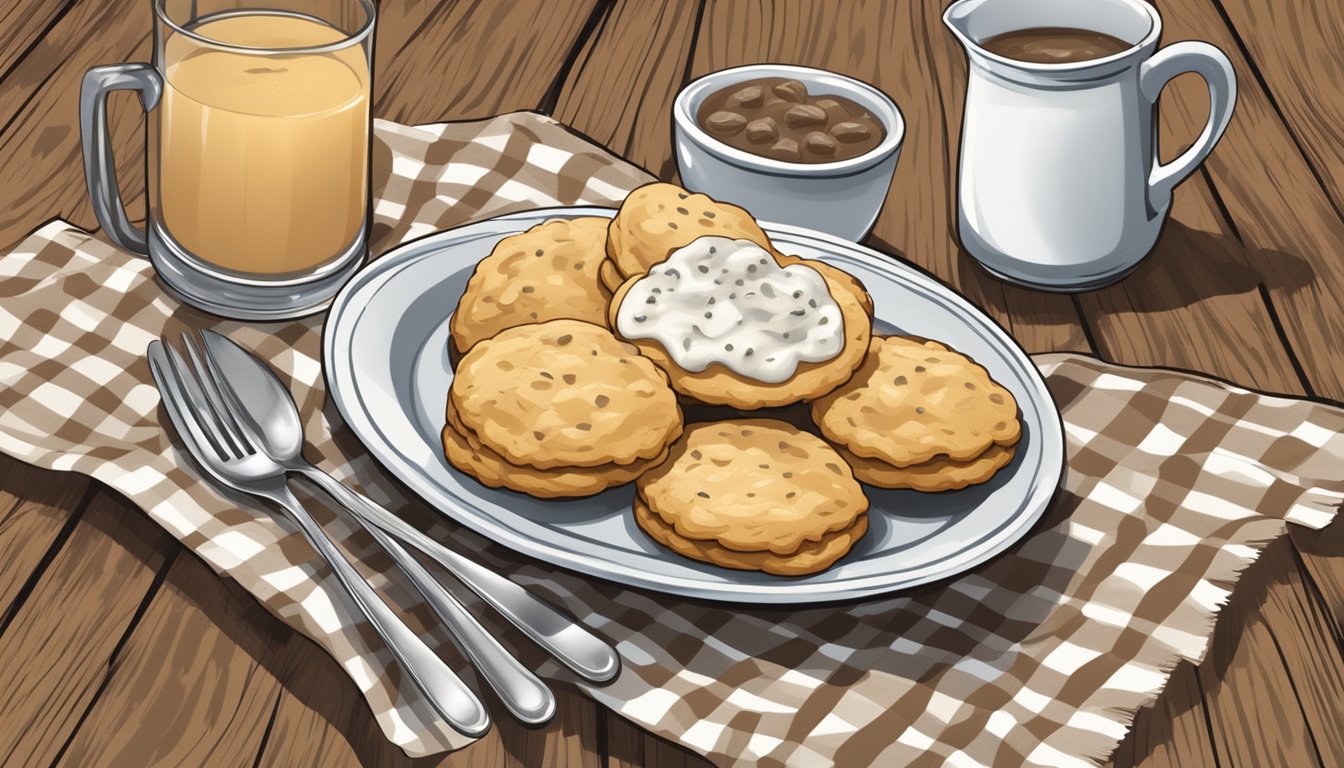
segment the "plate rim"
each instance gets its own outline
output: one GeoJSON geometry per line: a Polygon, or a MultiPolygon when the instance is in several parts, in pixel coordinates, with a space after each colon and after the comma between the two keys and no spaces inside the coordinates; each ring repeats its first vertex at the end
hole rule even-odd
{"type": "Polygon", "coordinates": [[[958,312],[989,331],[993,342],[1007,351],[1006,357],[1024,370],[1034,403],[1054,435],[1041,433],[1041,466],[1031,493],[1022,501],[1025,511],[1014,516],[992,537],[978,541],[973,557],[950,557],[928,574],[890,583],[890,574],[874,574],[821,584],[792,580],[769,585],[698,581],[662,575],[655,578],[641,570],[517,534],[484,516],[457,509],[467,504],[444,493],[428,475],[385,444],[371,445],[364,438],[369,431],[381,435],[353,386],[353,366],[335,353],[341,338],[350,338],[368,301],[356,302],[362,291],[389,272],[425,257],[431,240],[467,238],[472,230],[489,230],[509,221],[582,216],[614,217],[616,208],[595,206],[551,206],[518,211],[428,233],[398,245],[354,275],[335,297],[323,321],[321,366],[328,396],[359,443],[382,469],[408,487],[421,502],[459,524],[520,554],[590,577],[681,598],[726,603],[754,602],[775,605],[833,603],[892,594],[951,578],[986,563],[1026,536],[1049,508],[1063,484],[1067,471],[1063,420],[1040,371],[1023,347],[999,324],[952,287],[918,267],[855,242],[794,225],[760,221],[763,231],[810,240],[823,250],[839,249],[893,280],[909,284],[952,304],[958,312]]]}

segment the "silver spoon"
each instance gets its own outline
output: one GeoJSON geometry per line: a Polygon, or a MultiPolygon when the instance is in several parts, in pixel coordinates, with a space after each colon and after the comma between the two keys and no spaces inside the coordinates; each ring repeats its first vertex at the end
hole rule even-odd
{"type": "MultiPolygon", "coordinates": [[[[461,648],[511,713],[522,722],[535,725],[546,722],[554,715],[556,703],[552,692],[491,635],[443,585],[393,537],[368,522],[352,509],[357,519],[407,576],[416,589],[449,629],[461,648]]],[[[189,333],[183,333],[183,342],[189,356],[219,392],[225,406],[241,431],[266,455],[288,471],[301,458],[302,431],[296,408],[292,406],[293,420],[288,426],[279,419],[270,419],[265,430],[252,423],[243,403],[252,401],[242,398],[234,389],[231,378],[240,377],[245,369],[231,369],[227,372],[213,363],[209,352],[200,355],[196,342],[189,333]]],[[[291,410],[277,406],[271,413],[286,413],[291,410]]]]}
{"type": "Polygon", "coordinates": [[[461,680],[377,595],[313,520],[287,486],[287,470],[260,451],[247,434],[237,431],[236,424],[221,412],[223,405],[210,394],[209,383],[201,380],[205,372],[193,372],[176,350],[156,339],[147,348],[149,364],[169,417],[188,452],[202,469],[219,484],[275,503],[294,523],[331,570],[431,706],[454,728],[474,738],[483,735],[490,726],[490,717],[478,699],[461,680]]]}
{"type": "Polygon", "coordinates": [[[287,469],[300,473],[352,511],[361,521],[379,528],[412,545],[440,564],[535,642],[584,679],[597,683],[609,682],[620,673],[620,658],[613,648],[551,604],[503,576],[446,547],[366,497],[351,490],[302,457],[302,426],[297,407],[285,386],[261,360],[224,336],[203,330],[207,359],[227,380],[238,404],[263,437],[263,446],[287,469]]]}

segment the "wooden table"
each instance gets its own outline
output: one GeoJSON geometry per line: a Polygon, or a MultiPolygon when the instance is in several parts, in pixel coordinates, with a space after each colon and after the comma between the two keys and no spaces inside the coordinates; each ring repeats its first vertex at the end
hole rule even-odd
{"type": "MultiPolygon", "coordinates": [[[[1232,57],[1241,83],[1235,119],[1213,157],[1176,194],[1173,217],[1147,265],[1117,286],[1072,297],[1008,287],[982,273],[954,241],[954,177],[965,73],[964,57],[940,22],[941,1],[518,0],[507,2],[384,1],[377,35],[377,115],[409,123],[478,117],[516,109],[541,109],[663,177],[672,177],[669,106],[679,86],[702,73],[746,62],[777,61],[826,67],[873,82],[897,100],[910,126],[896,179],[870,244],[920,265],[959,288],[1032,351],[1070,350],[1124,363],[1193,369],[1266,391],[1344,401],[1344,28],[1344,6],[1335,0],[1162,0],[1167,40],[1207,39],[1232,57]]],[[[117,494],[82,476],[49,472],[0,460],[0,762],[197,765],[389,765],[410,762],[383,738],[352,683],[330,659],[192,556],[117,494]]],[[[1144,711],[1112,760],[1118,765],[1344,766],[1344,526],[1317,533],[1294,529],[1251,567],[1218,621],[1208,658],[1198,669],[1183,662],[1155,706],[1144,711]]],[[[12,0],[0,10],[0,247],[6,249],[53,215],[95,228],[84,190],[76,115],[80,77],[94,64],[148,59],[151,10],[149,0],[12,0]]],[[[477,744],[426,765],[700,765],[702,759],[642,732],[574,692],[561,692],[560,714],[549,727],[532,731],[511,723],[494,701],[499,726],[477,744]]],[[[1162,97],[1163,155],[1169,159],[1203,124],[1207,101],[1201,84],[1187,76],[1162,97]]],[[[143,206],[140,107],[114,96],[113,131],[124,189],[143,206]]]]}

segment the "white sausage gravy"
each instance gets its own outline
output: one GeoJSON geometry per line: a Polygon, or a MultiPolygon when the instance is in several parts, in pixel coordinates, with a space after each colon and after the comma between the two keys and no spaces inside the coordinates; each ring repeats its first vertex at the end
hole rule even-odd
{"type": "Polygon", "coordinates": [[[626,338],[656,340],[677,365],[688,371],[699,372],[716,362],[741,375],[763,383],[781,383],[792,377],[800,363],[830,361],[844,346],[844,319],[821,274],[802,263],[781,267],[769,252],[749,241],[707,235],[679,249],[630,287],[617,312],[617,331],[626,338]]]}

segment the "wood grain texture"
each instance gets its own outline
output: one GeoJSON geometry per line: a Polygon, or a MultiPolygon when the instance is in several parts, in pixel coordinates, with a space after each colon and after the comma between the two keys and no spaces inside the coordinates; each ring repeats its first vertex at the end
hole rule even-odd
{"type": "Polygon", "coordinates": [[[1117,768],[1140,766],[1144,768],[1180,768],[1184,766],[1214,766],[1216,758],[1207,722],[1200,684],[1195,667],[1187,662],[1181,662],[1173,671],[1159,699],[1151,706],[1143,709],[1137,715],[1131,731],[1118,747],[1111,759],[1111,765],[1117,768]]]}
{"type": "Polygon", "coordinates": [[[698,768],[711,765],[703,757],[642,730],[623,719],[613,714],[607,723],[607,751],[609,768],[698,768]]]}
{"type": "Polygon", "coordinates": [[[559,713],[557,719],[538,729],[527,728],[512,719],[494,694],[483,694],[495,725],[482,739],[460,751],[414,761],[385,738],[352,680],[318,647],[297,633],[289,633],[285,651],[273,667],[282,687],[270,727],[270,734],[258,758],[257,766],[290,766],[303,763],[325,766],[440,766],[444,768],[525,768],[535,765],[590,765],[601,752],[595,727],[600,716],[597,705],[571,689],[554,685],[559,713]]]}
{"type": "MultiPolygon", "coordinates": [[[[1164,1],[1158,4],[1163,14],[1167,39],[1205,39],[1228,54],[1238,75],[1238,104],[1227,132],[1204,166],[1213,191],[1233,224],[1244,256],[1240,269],[1242,283],[1260,282],[1268,293],[1294,355],[1306,373],[1304,386],[1315,394],[1344,401],[1344,357],[1336,352],[1344,347],[1344,311],[1332,296],[1344,295],[1344,262],[1337,257],[1339,243],[1344,242],[1344,226],[1337,201],[1332,201],[1318,182],[1310,155],[1304,153],[1274,101],[1257,76],[1258,61],[1251,61],[1213,2],[1164,1]]],[[[1185,98],[1192,92],[1186,89],[1178,98],[1164,99],[1162,107],[1168,114],[1175,112],[1187,123],[1203,122],[1206,100],[1185,98]]],[[[1344,84],[1314,74],[1304,79],[1320,90],[1324,109],[1344,104],[1344,84]]],[[[1289,16],[1303,13],[1304,4],[1290,4],[1282,9],[1289,16]]],[[[1298,42],[1292,41],[1283,47],[1296,50],[1298,42]]]]}
{"type": "Polygon", "coordinates": [[[280,690],[272,665],[284,648],[287,629],[232,582],[220,578],[193,554],[184,552],[173,561],[160,588],[121,651],[103,691],[69,743],[60,764],[70,766],[156,763],[162,765],[251,765],[259,751],[280,690]]]}
{"type": "Polygon", "coordinates": [[[1341,656],[1338,626],[1332,623],[1301,569],[1290,539],[1282,537],[1265,550],[1260,560],[1276,577],[1268,583],[1266,599],[1260,607],[1277,649],[1291,680],[1317,752],[1325,766],[1344,766],[1344,718],[1340,718],[1340,707],[1344,700],[1344,660],[1341,656]]]}
{"type": "Polygon", "coordinates": [[[90,481],[86,478],[42,470],[0,454],[0,618],[0,626],[9,621],[15,602],[32,579],[41,577],[38,571],[79,510],[79,504],[89,491],[90,481]]]}
{"type": "Polygon", "coordinates": [[[1253,275],[1248,275],[1241,247],[1216,208],[1206,185],[1199,176],[1177,190],[1172,216],[1154,253],[1134,274],[1116,285],[1078,297],[1102,357],[1128,365],[1169,366],[1202,372],[1272,392],[1303,394],[1302,385],[1294,373],[1289,352],[1277,338],[1272,318],[1253,275]]]}
{"type": "Polygon", "coordinates": [[[1294,526],[1289,526],[1289,534],[1298,553],[1302,558],[1305,577],[1319,598],[1320,603],[1330,618],[1329,626],[1336,632],[1344,635],[1344,526],[1332,525],[1321,531],[1313,531],[1294,526]]]}
{"type": "Polygon", "coordinates": [[[1286,570],[1291,561],[1271,551],[1291,546],[1283,537],[1270,545],[1270,551],[1248,569],[1219,617],[1206,658],[1198,670],[1218,760],[1221,765],[1269,766],[1274,765],[1310,767],[1335,764],[1323,763],[1296,686],[1272,627],[1277,617],[1267,609],[1271,593],[1290,578],[1286,570]]]}
{"type": "Polygon", "coordinates": [[[509,111],[543,107],[557,80],[563,77],[571,51],[580,43],[590,17],[599,9],[599,0],[529,0],[503,3],[486,0],[429,3],[399,0],[381,3],[375,50],[375,113],[382,118],[412,123],[479,118],[509,111]]]}
{"type": "Polygon", "coordinates": [[[663,179],[672,178],[676,172],[671,143],[671,105],[685,78],[689,55],[705,0],[675,0],[656,4],[641,0],[620,0],[606,15],[582,49],[559,92],[554,117],[663,179]],[[630,41],[642,39],[661,41],[661,45],[632,45],[630,41]]]}
{"type": "Polygon", "coordinates": [[[1274,107],[1280,112],[1292,135],[1320,176],[1337,207],[1344,207],[1344,17],[1337,4],[1326,2],[1302,3],[1274,3],[1263,0],[1217,0],[1212,4],[1221,9],[1232,23],[1240,43],[1253,59],[1253,73],[1268,86],[1274,107]]]}
{"type": "MultiPolygon", "coordinates": [[[[1243,286],[1258,284],[1289,360],[1302,368],[1297,385],[1266,386],[1273,391],[1344,398],[1344,357],[1334,352],[1344,347],[1344,316],[1338,302],[1327,297],[1344,294],[1344,264],[1336,256],[1339,242],[1344,242],[1344,224],[1273,101],[1255,72],[1259,62],[1249,61],[1237,36],[1212,3],[1183,1],[1160,3],[1168,39],[1201,38],[1216,45],[1229,55],[1240,78],[1237,111],[1222,141],[1206,163],[1205,181],[1234,235],[1223,243],[1235,243],[1236,262],[1221,271],[1237,277],[1243,286]]],[[[1290,533],[1310,578],[1328,598],[1320,605],[1333,628],[1344,623],[1344,532],[1338,525],[1320,533],[1290,526],[1290,533]]],[[[1172,125],[1198,125],[1206,115],[1207,101],[1200,92],[1203,86],[1185,80],[1160,106],[1172,125]]],[[[1232,340],[1239,346],[1256,336],[1245,330],[1232,340]]],[[[1229,378],[1246,384],[1241,372],[1230,371],[1229,378]]]]}
{"type": "MultiPolygon", "coordinates": [[[[1272,316],[1260,292],[1260,280],[1253,258],[1222,211],[1203,173],[1196,173],[1174,191],[1169,220],[1154,251],[1137,271],[1116,285],[1079,296],[1079,302],[1104,358],[1127,364],[1170,366],[1203,372],[1269,391],[1302,395],[1304,391],[1293,370],[1290,353],[1277,336],[1272,316]]],[[[1201,132],[1207,112],[1207,93],[1201,81],[1185,75],[1167,87],[1159,102],[1159,143],[1164,161],[1169,161],[1201,132]]]]}
{"type": "MultiPolygon", "coordinates": [[[[106,2],[80,2],[48,31],[41,43],[16,65],[0,86],[0,200],[0,248],[8,249],[44,221],[59,215],[87,229],[96,228],[84,184],[78,122],[79,87],[85,72],[94,65],[149,59],[150,5],[136,0],[110,0],[106,2]]],[[[143,113],[133,96],[123,94],[111,99],[110,128],[122,190],[133,218],[142,215],[144,182],[143,113]]]]}
{"type": "Polygon", "coordinates": [[[121,659],[119,648],[137,618],[137,610],[153,589],[157,573],[179,545],[146,518],[136,507],[106,491],[94,497],[73,531],[0,638],[0,732],[0,764],[21,766],[50,764],[80,724],[89,706],[94,703],[110,672],[121,659]]]}
{"type": "MultiPolygon", "coordinates": [[[[1032,351],[1090,349],[1078,309],[1102,354],[1116,360],[1193,368],[1269,390],[1344,398],[1344,280],[1340,119],[1344,106],[1340,47],[1344,8],[1327,0],[1284,6],[1260,0],[1160,0],[1169,39],[1206,39],[1228,51],[1242,79],[1237,116],[1203,172],[1178,190],[1173,218],[1153,259],[1121,286],[1073,300],[1005,286],[985,276],[955,242],[954,182],[966,63],[938,19],[940,4],[845,3],[593,0],[511,3],[389,0],[380,4],[376,96],[379,115],[411,122],[481,116],[516,108],[544,108],[662,176],[673,174],[667,107],[684,78],[746,61],[788,61],[828,67],[873,81],[897,99],[910,123],[904,154],[874,241],[960,287],[1032,351]]],[[[64,757],[68,763],[161,760],[253,764],[400,765],[411,761],[385,741],[352,683],[331,660],[188,555],[165,573],[161,564],[179,547],[126,505],[101,493],[75,525],[67,526],[89,481],[0,462],[0,607],[26,594],[0,638],[0,755],[48,763],[74,733],[64,757]],[[166,581],[148,603],[157,571],[166,581]]],[[[1181,664],[1154,708],[1141,712],[1114,765],[1335,765],[1341,763],[1341,621],[1344,617],[1344,527],[1291,533],[1301,560],[1282,542],[1245,576],[1200,670],[1181,664]]],[[[80,170],[76,113],[78,83],[88,66],[146,58],[149,5],[141,0],[22,0],[0,10],[0,248],[57,213],[92,228],[80,170]]],[[[570,691],[560,691],[561,718],[538,732],[505,723],[467,751],[414,763],[463,766],[599,765],[632,766],[703,765],[698,757],[643,732],[570,691]]],[[[135,208],[143,193],[140,108],[130,99],[118,98],[112,124],[122,183],[135,208]]],[[[1204,120],[1201,86],[1186,79],[1164,94],[1161,112],[1167,155],[1204,120]]]]}
{"type": "Polygon", "coordinates": [[[0,82],[5,78],[5,74],[27,53],[43,39],[48,26],[74,5],[75,0],[19,0],[0,7],[0,82]]]}

